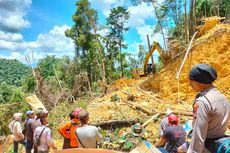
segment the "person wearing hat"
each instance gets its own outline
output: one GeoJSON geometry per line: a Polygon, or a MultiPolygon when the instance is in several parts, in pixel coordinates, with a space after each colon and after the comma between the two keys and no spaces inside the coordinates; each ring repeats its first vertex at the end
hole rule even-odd
{"type": "Polygon", "coordinates": [[[146,140],[144,137],[144,130],[143,126],[139,123],[135,123],[132,127],[130,132],[127,133],[127,132],[122,135],[120,142],[121,149],[119,150],[127,152],[132,150],[137,147],[140,143],[146,140]]]}
{"type": "Polygon", "coordinates": [[[160,137],[164,136],[163,135],[163,133],[168,126],[170,125],[168,121],[168,116],[174,112],[170,109],[168,107],[165,113],[167,115],[162,119],[160,125],[160,130],[159,128],[160,132],[160,137]]]}
{"type": "Polygon", "coordinates": [[[82,108],[77,108],[69,114],[70,120],[71,121],[68,121],[63,124],[58,128],[58,132],[64,137],[63,148],[63,149],[74,148],[78,148],[79,145],[75,134],[76,129],[78,128],[80,124],[80,119],[79,121],[78,115],[82,110],[82,108]]]}
{"type": "Polygon", "coordinates": [[[189,74],[189,79],[191,87],[194,91],[198,92],[194,101],[193,106],[193,129],[192,136],[189,148],[187,152],[190,153],[196,152],[200,153],[205,152],[210,152],[212,153],[217,152],[220,143],[225,137],[225,132],[227,129],[228,123],[230,119],[230,104],[228,99],[219,91],[217,89],[213,84],[217,77],[217,73],[214,68],[207,64],[199,64],[192,67],[189,74]]]}
{"type": "MultiPolygon", "coordinates": [[[[42,125],[42,124],[40,120],[43,116],[43,108],[38,108],[36,111],[36,116],[34,120],[32,125],[33,127],[33,133],[35,131],[38,126],[42,125]]],[[[37,153],[37,148],[34,144],[34,153],[37,153]]]]}
{"type": "Polygon", "coordinates": [[[23,130],[25,135],[26,145],[25,144],[26,152],[27,153],[31,153],[31,151],[33,147],[33,133],[34,135],[33,126],[34,118],[35,116],[33,111],[31,110],[27,111],[26,114],[27,118],[24,125],[24,130],[23,130]]]}
{"type": "Polygon", "coordinates": [[[21,144],[25,145],[24,138],[24,136],[22,132],[22,127],[21,123],[22,117],[22,113],[15,113],[13,116],[13,120],[9,125],[9,127],[13,135],[14,152],[15,153],[19,152],[18,151],[18,145],[21,144]]]}
{"type": "Polygon", "coordinates": [[[178,124],[179,120],[177,116],[174,114],[170,114],[168,117],[169,126],[167,127],[163,133],[162,138],[161,136],[159,143],[158,141],[157,145],[156,145],[161,152],[165,153],[169,152],[170,153],[177,153],[177,148],[181,146],[185,141],[185,138],[186,134],[183,128],[183,126],[178,124]],[[166,145],[166,148],[163,147],[166,145]]]}
{"type": "Polygon", "coordinates": [[[102,137],[100,133],[99,132],[98,128],[96,126],[88,125],[89,117],[89,113],[87,111],[83,110],[82,110],[79,114],[78,116],[80,120],[81,124],[81,127],[77,128],[75,132],[77,138],[79,143],[79,146],[83,148],[97,148],[97,143],[101,141],[102,139],[102,137]]]}

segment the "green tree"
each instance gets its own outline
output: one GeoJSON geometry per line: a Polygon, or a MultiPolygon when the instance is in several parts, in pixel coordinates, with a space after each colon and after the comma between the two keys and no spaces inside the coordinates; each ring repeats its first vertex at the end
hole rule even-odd
{"type": "Polygon", "coordinates": [[[110,13],[108,18],[106,19],[109,32],[107,36],[106,44],[106,48],[108,49],[109,56],[112,66],[113,64],[112,59],[118,59],[120,63],[121,75],[122,78],[124,75],[124,67],[123,62],[124,58],[124,54],[122,54],[122,48],[127,48],[127,46],[124,42],[124,33],[128,31],[128,27],[126,25],[128,21],[129,17],[129,13],[126,8],[119,6],[119,7],[111,9],[111,13],[110,13]]]}
{"type": "Polygon", "coordinates": [[[228,20],[230,19],[230,12],[229,14],[230,10],[230,1],[228,0],[221,0],[220,7],[219,5],[220,9],[220,16],[222,17],[226,17],[227,21],[228,20]]]}
{"type": "Polygon", "coordinates": [[[9,85],[21,86],[20,85],[21,80],[25,78],[32,73],[31,69],[27,66],[23,64],[16,60],[0,59],[0,82],[4,82],[9,85]]]}
{"type": "Polygon", "coordinates": [[[144,59],[145,61],[146,51],[143,45],[139,45],[138,58],[138,63],[139,67],[143,67],[144,59]]]}
{"type": "Polygon", "coordinates": [[[0,103],[6,103],[10,102],[13,94],[13,92],[12,88],[9,84],[8,86],[6,82],[2,82],[0,86],[0,103]]]}
{"type": "Polygon", "coordinates": [[[75,13],[72,18],[73,18],[74,24],[71,28],[65,32],[66,36],[69,37],[74,40],[75,46],[75,74],[79,73],[83,71],[87,72],[90,80],[92,82],[100,78],[101,70],[100,68],[102,63],[102,54],[103,49],[99,48],[102,46],[98,40],[98,36],[96,33],[97,16],[97,12],[92,8],[91,9],[90,3],[86,0],[79,0],[76,4],[77,9],[75,13]],[[91,32],[94,31],[94,33],[91,32]]]}

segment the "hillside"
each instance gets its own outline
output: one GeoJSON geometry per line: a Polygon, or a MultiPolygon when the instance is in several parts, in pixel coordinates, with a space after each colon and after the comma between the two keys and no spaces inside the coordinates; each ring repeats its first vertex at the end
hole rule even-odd
{"type": "MultiPolygon", "coordinates": [[[[199,38],[194,41],[192,48],[190,52],[189,57],[186,61],[179,78],[179,90],[180,100],[186,101],[191,104],[195,95],[195,94],[189,86],[188,75],[190,69],[194,64],[204,63],[212,65],[217,71],[218,77],[214,84],[218,89],[224,93],[230,99],[230,85],[228,82],[230,79],[230,67],[229,63],[230,57],[230,24],[222,24],[218,25],[212,29],[206,34],[199,38]]],[[[184,57],[183,53],[182,56],[178,57],[177,59],[170,63],[163,69],[158,73],[154,75],[153,79],[149,79],[140,86],[145,90],[153,91],[157,91],[160,97],[170,99],[175,101],[178,97],[178,81],[176,78],[177,73],[184,57]]]]}
{"type": "Polygon", "coordinates": [[[9,85],[12,85],[19,86],[21,80],[30,74],[31,74],[31,69],[27,66],[16,60],[2,59],[0,57],[0,82],[5,82],[9,85]]]}
{"type": "MultiPolygon", "coordinates": [[[[90,119],[92,123],[100,123],[117,120],[134,120],[143,123],[149,119],[153,114],[159,113],[160,117],[156,118],[154,122],[150,122],[146,127],[145,137],[154,142],[158,139],[160,118],[164,116],[165,109],[170,108],[178,114],[182,124],[188,119],[191,118],[192,110],[191,104],[195,94],[189,86],[188,73],[192,65],[200,63],[208,63],[215,67],[218,73],[218,78],[215,82],[214,85],[223,92],[230,98],[229,87],[229,83],[227,82],[230,78],[230,70],[228,62],[230,58],[230,25],[218,25],[207,33],[193,42],[192,49],[180,75],[179,82],[179,87],[180,103],[177,102],[178,88],[178,83],[176,79],[176,75],[184,56],[184,52],[177,58],[163,69],[152,77],[150,76],[136,80],[134,79],[128,79],[124,78],[116,81],[109,86],[108,93],[101,97],[94,99],[87,108],[91,115],[90,119]],[[116,100],[114,101],[114,96],[116,100]]],[[[115,128],[112,125],[111,128],[115,128]]]]}

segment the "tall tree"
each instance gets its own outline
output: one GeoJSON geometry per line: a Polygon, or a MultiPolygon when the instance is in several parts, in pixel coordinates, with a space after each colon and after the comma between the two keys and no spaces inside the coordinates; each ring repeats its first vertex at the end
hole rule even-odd
{"type": "Polygon", "coordinates": [[[145,59],[146,51],[143,45],[139,45],[138,58],[138,65],[141,67],[143,67],[144,59],[145,59]]]}
{"type": "Polygon", "coordinates": [[[109,34],[108,32],[107,38],[108,38],[106,42],[110,58],[114,58],[116,59],[118,57],[120,61],[121,75],[122,78],[124,75],[123,62],[124,56],[122,53],[122,48],[126,48],[127,46],[124,42],[124,35],[128,30],[128,26],[127,28],[126,24],[128,21],[129,17],[129,13],[126,8],[120,6],[112,9],[111,12],[106,20],[107,20],[107,25],[109,29],[109,34]]]}
{"type": "Polygon", "coordinates": [[[91,82],[97,79],[99,74],[98,72],[98,68],[100,63],[98,61],[98,55],[99,55],[97,47],[98,47],[100,42],[96,40],[95,26],[97,19],[97,13],[93,8],[92,9],[88,0],[79,0],[76,4],[77,9],[75,13],[72,18],[73,18],[74,24],[70,29],[65,32],[66,36],[72,38],[74,41],[76,47],[75,48],[75,62],[76,68],[75,72],[81,73],[79,72],[85,71],[88,73],[89,79],[91,82]]]}

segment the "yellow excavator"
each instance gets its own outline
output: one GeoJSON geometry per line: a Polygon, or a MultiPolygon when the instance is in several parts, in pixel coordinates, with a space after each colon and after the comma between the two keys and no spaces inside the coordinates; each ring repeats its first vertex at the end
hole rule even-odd
{"type": "Polygon", "coordinates": [[[145,76],[146,76],[154,71],[153,70],[152,64],[148,64],[148,61],[151,56],[156,49],[159,52],[161,59],[164,65],[168,59],[169,59],[170,55],[164,51],[162,49],[158,42],[154,41],[153,42],[150,48],[149,52],[147,52],[145,58],[144,63],[144,67],[142,68],[135,68],[133,71],[133,78],[139,78],[145,76]]]}

